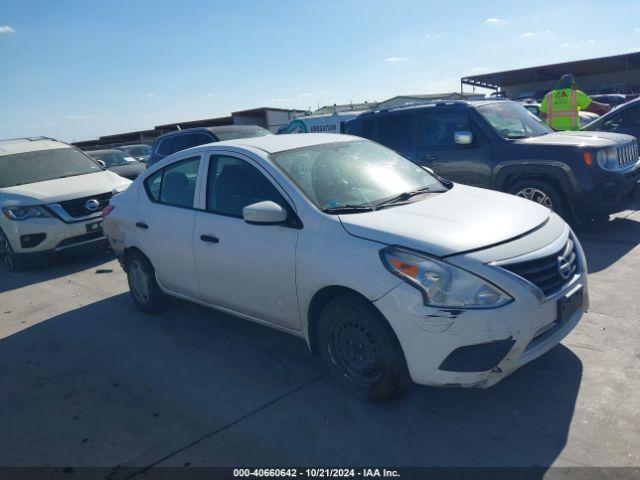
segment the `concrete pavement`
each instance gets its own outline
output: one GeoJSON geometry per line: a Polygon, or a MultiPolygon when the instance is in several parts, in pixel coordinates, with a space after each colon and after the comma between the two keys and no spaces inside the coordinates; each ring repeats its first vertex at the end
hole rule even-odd
{"type": "Polygon", "coordinates": [[[138,312],[129,297],[125,276],[113,259],[102,254],[35,271],[0,276],[0,466],[101,466],[113,468],[116,478],[120,467],[189,466],[385,465],[394,466],[640,466],[640,299],[640,211],[628,211],[609,222],[579,234],[589,259],[591,310],[563,344],[488,390],[437,389],[412,385],[401,397],[385,404],[368,404],[348,395],[325,371],[319,359],[310,356],[302,340],[197,306],[177,301],[168,311],[154,317],[138,312]]]}

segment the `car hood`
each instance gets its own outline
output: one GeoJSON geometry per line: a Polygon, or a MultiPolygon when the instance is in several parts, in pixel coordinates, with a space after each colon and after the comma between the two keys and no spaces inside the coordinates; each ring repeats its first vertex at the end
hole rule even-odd
{"type": "Polygon", "coordinates": [[[115,190],[123,190],[132,182],[110,171],[102,171],[96,173],[52,180],[0,189],[0,197],[5,205],[20,205],[47,204],[109,192],[115,190]]]}
{"type": "Polygon", "coordinates": [[[627,143],[635,138],[629,135],[609,132],[589,131],[565,131],[563,132],[555,132],[540,136],[519,140],[517,142],[518,144],[529,145],[559,145],[576,146],[593,147],[597,148],[602,147],[606,147],[621,143],[627,143]]]}
{"type": "Polygon", "coordinates": [[[340,215],[340,219],[347,232],[354,236],[390,245],[397,245],[418,250],[432,255],[443,256],[479,249],[507,241],[535,229],[545,223],[551,214],[550,210],[536,203],[514,196],[484,189],[455,184],[448,192],[430,194],[423,199],[406,205],[392,207],[372,212],[340,215]]]}

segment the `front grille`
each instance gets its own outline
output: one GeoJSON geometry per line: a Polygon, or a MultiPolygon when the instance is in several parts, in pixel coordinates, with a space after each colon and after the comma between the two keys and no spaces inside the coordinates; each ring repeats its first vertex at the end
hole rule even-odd
{"type": "Polygon", "coordinates": [[[634,140],[618,147],[617,146],[618,160],[619,167],[626,167],[637,162],[639,154],[637,140],[634,140]]]}
{"type": "Polygon", "coordinates": [[[564,247],[554,254],[532,260],[516,263],[501,265],[501,267],[508,270],[525,279],[539,288],[548,296],[559,290],[563,286],[570,281],[578,269],[577,249],[573,240],[569,238],[564,247]]]}
{"type": "Polygon", "coordinates": [[[75,218],[83,217],[100,212],[107,206],[112,196],[111,192],[65,201],[59,203],[69,215],[75,218]],[[90,199],[94,199],[98,201],[99,205],[98,209],[91,210],[87,209],[85,205],[90,199]]]}

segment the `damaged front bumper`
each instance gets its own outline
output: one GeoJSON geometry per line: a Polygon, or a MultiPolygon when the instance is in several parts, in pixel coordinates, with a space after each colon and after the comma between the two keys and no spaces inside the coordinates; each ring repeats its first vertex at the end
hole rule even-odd
{"type": "Polygon", "coordinates": [[[514,274],[471,256],[449,259],[453,263],[479,273],[506,291],[514,298],[513,302],[495,309],[449,309],[426,306],[420,293],[410,285],[403,283],[373,303],[389,322],[401,345],[412,380],[416,383],[434,386],[489,387],[527,363],[547,352],[561,341],[577,324],[588,307],[586,264],[582,250],[578,245],[580,269],[558,292],[547,296],[535,286],[514,274]],[[574,305],[570,311],[564,313],[560,311],[568,301],[573,301],[574,305]]]}

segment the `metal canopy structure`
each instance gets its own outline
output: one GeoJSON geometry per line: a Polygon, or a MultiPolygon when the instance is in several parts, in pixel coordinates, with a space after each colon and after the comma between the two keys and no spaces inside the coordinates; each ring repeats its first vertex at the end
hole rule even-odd
{"type": "MultiPolygon", "coordinates": [[[[495,90],[517,85],[528,84],[536,85],[540,82],[557,81],[563,74],[570,73],[577,77],[623,72],[627,72],[631,70],[640,69],[640,52],[626,54],[560,63],[542,66],[469,76],[461,78],[461,85],[467,85],[495,90]]],[[[627,88],[630,86],[627,80],[627,88]]]]}

